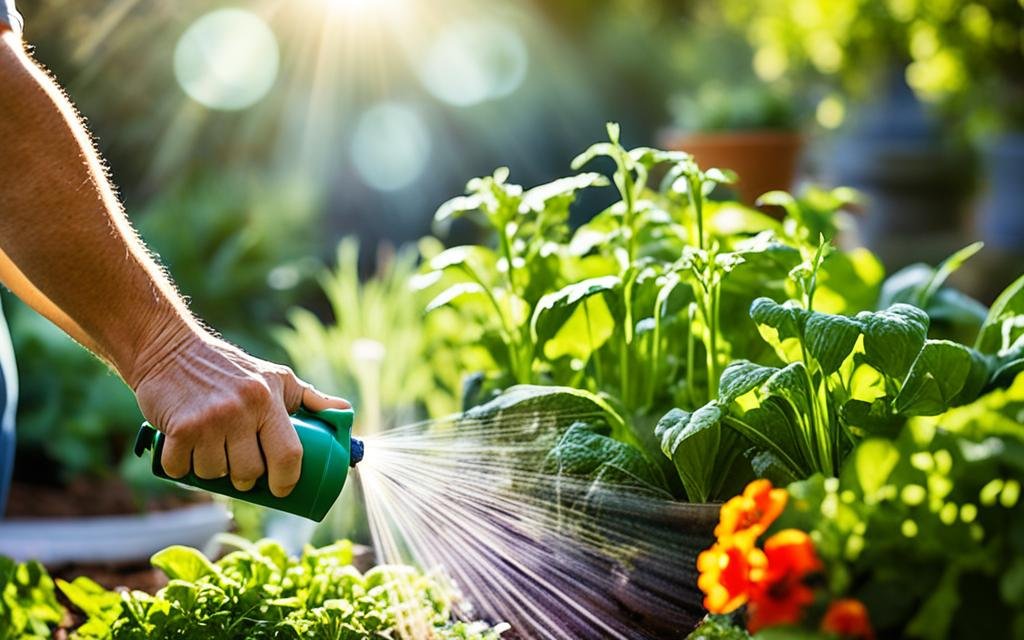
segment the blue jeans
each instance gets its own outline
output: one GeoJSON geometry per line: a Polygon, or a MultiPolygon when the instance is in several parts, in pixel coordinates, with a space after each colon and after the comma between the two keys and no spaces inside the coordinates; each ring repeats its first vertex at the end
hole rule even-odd
{"type": "Polygon", "coordinates": [[[4,515],[14,464],[15,442],[15,418],[18,388],[14,354],[6,321],[0,308],[0,517],[4,515]]]}

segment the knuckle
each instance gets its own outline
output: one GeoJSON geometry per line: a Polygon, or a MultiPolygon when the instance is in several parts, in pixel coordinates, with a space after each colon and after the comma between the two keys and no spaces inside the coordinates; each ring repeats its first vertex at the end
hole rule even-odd
{"type": "Polygon", "coordinates": [[[254,378],[248,378],[238,384],[236,391],[237,398],[236,401],[241,407],[252,406],[261,406],[270,400],[271,395],[269,387],[265,382],[254,378]]]}
{"type": "Polygon", "coordinates": [[[281,446],[274,454],[278,462],[286,466],[298,466],[301,462],[303,455],[303,450],[300,444],[296,443],[291,443],[286,445],[281,446]]]}
{"type": "Polygon", "coordinates": [[[173,434],[187,441],[193,441],[200,435],[203,430],[206,421],[201,414],[196,413],[179,418],[173,428],[173,434]]]}

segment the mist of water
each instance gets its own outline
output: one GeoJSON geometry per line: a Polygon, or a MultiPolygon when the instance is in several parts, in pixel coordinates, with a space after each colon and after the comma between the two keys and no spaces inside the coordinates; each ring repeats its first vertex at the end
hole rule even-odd
{"type": "MultiPolygon", "coordinates": [[[[597,417],[553,412],[535,412],[476,419],[461,417],[403,427],[366,439],[366,456],[356,469],[363,489],[375,549],[381,562],[409,564],[443,573],[461,593],[456,612],[459,617],[509,622],[513,631],[508,637],[562,640],[599,639],[637,639],[679,637],[691,628],[702,614],[696,583],[696,554],[710,542],[710,525],[718,518],[715,507],[683,504],[615,473],[598,482],[569,475],[548,458],[551,446],[569,423],[597,417]]],[[[414,621],[404,624],[407,637],[420,637],[414,621]]]]}

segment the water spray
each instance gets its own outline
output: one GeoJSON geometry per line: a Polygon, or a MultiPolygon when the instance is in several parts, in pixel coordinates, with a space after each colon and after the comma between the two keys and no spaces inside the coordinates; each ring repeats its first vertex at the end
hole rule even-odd
{"type": "Polygon", "coordinates": [[[347,480],[349,469],[355,467],[364,457],[364,443],[351,435],[354,413],[351,409],[328,409],[317,413],[301,410],[289,416],[303,449],[300,477],[298,482],[289,495],[282,497],[273,496],[265,473],[249,491],[240,491],[234,487],[229,477],[210,479],[199,478],[191,471],[182,478],[171,478],[163,469],[161,458],[165,436],[148,423],[144,423],[137,435],[134,447],[135,454],[141,458],[148,450],[152,455],[152,472],[159,477],[196,488],[301,516],[317,522],[322,521],[340,494],[347,480]]]}

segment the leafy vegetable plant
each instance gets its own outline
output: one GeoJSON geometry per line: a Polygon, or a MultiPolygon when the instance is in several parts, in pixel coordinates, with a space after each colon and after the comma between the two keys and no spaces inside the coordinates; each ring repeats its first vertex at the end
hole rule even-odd
{"type": "Polygon", "coordinates": [[[39,562],[17,563],[5,557],[0,557],[0,640],[43,640],[51,637],[50,628],[58,623],[63,616],[63,609],[57,601],[53,582],[39,562]]]}
{"type": "MultiPolygon", "coordinates": [[[[653,428],[658,417],[674,406],[694,408],[717,397],[721,372],[732,359],[773,360],[771,349],[759,340],[746,311],[757,295],[787,296],[789,272],[814,255],[820,230],[830,231],[830,217],[845,201],[844,192],[817,192],[815,201],[790,198],[796,215],[784,223],[738,205],[707,200],[715,186],[733,180],[729,171],[698,167],[688,154],[641,147],[628,149],[621,144],[618,126],[608,125],[608,141],[594,144],[572,162],[575,170],[603,158],[615,165],[610,179],[596,173],[580,173],[529,189],[510,183],[507,169],[469,182],[466,193],[441,205],[435,219],[442,227],[455,217],[472,217],[494,236],[493,246],[457,246],[428,255],[414,286],[434,294],[426,312],[458,328],[445,335],[445,345],[457,351],[485,352],[482,370],[464,389],[464,405],[475,406],[516,383],[574,387],[600,395],[621,415],[626,429],[615,437],[637,446],[655,462],[661,457],[653,428]],[[570,208],[579,190],[613,185],[619,199],[573,232],[568,225],[570,208]],[[657,186],[650,183],[655,172],[663,176],[657,186]]],[[[818,288],[839,311],[847,299],[874,299],[881,276],[873,257],[835,252],[819,263],[818,288]]],[[[747,471],[719,474],[727,478],[751,473],[749,464],[738,458],[747,471]]]]}
{"type": "Polygon", "coordinates": [[[255,543],[232,537],[237,549],[213,563],[195,549],[173,546],[157,553],[151,560],[171,581],[155,595],[135,591],[128,593],[108,591],[83,576],[71,582],[57,581],[62,592],[88,619],[72,636],[79,639],[198,638],[355,640],[376,637],[447,638],[465,640],[497,639],[504,626],[452,621],[450,610],[453,594],[436,579],[403,566],[378,566],[363,575],[351,566],[352,548],[347,541],[319,549],[307,548],[300,559],[290,558],[277,543],[267,540],[255,543]]]}
{"type": "MultiPolygon", "coordinates": [[[[929,315],[920,308],[900,302],[880,311],[863,311],[852,317],[813,311],[814,284],[825,248],[823,243],[810,263],[792,273],[801,297],[780,304],[766,297],[755,300],[749,311],[764,339],[774,348],[783,366],[768,366],[745,360],[734,361],[722,374],[719,397],[695,411],[673,410],[658,425],[664,453],[673,459],[691,498],[704,500],[716,494],[714,484],[721,465],[715,461],[737,456],[736,446],[721,447],[722,434],[733,430],[743,439],[756,474],[788,482],[817,473],[834,476],[851,447],[867,435],[896,436],[908,417],[935,415],[977,399],[983,392],[1008,383],[1024,366],[1024,349],[1021,280],[1010,287],[990,310],[974,346],[928,338],[929,315]]],[[[933,295],[943,274],[941,268],[919,295],[933,295]]]]}

